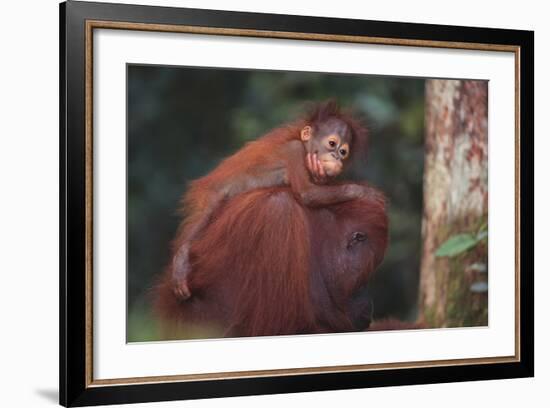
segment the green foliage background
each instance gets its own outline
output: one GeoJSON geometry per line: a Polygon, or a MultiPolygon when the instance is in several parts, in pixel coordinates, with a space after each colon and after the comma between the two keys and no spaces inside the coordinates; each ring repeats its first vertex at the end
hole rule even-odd
{"type": "Polygon", "coordinates": [[[295,118],[302,112],[305,102],[336,98],[343,107],[350,107],[365,117],[370,131],[370,151],[366,165],[354,168],[348,178],[365,179],[380,188],[389,197],[390,245],[386,257],[370,285],[370,292],[373,297],[375,318],[390,316],[406,320],[415,320],[418,289],[422,200],[424,109],[424,79],[315,73],[130,65],[127,72],[128,168],[128,341],[142,341],[158,339],[157,324],[150,314],[151,289],[168,261],[169,244],[175,233],[179,220],[176,211],[188,182],[207,173],[225,157],[272,128],[295,118]]]}

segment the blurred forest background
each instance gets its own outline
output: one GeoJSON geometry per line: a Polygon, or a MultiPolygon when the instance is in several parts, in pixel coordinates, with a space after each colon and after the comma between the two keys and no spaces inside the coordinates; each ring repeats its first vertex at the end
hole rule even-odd
{"type": "Polygon", "coordinates": [[[224,158],[240,148],[243,144],[260,136],[269,130],[299,116],[308,102],[335,98],[344,108],[351,108],[364,117],[370,132],[370,148],[367,164],[354,169],[348,178],[367,180],[382,190],[389,198],[390,244],[385,260],[370,283],[375,319],[390,317],[411,321],[416,320],[420,263],[424,157],[424,79],[339,74],[261,71],[133,65],[129,65],[127,73],[128,98],[127,102],[128,218],[128,281],[127,296],[128,318],[127,341],[143,341],[159,339],[157,324],[150,313],[150,291],[169,260],[169,246],[180,220],[176,212],[182,195],[189,181],[206,174],[224,158]]]}

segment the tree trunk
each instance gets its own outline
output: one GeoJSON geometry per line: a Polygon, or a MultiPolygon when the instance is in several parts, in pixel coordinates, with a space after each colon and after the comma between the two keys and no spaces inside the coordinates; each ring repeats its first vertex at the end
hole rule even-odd
{"type": "Polygon", "coordinates": [[[420,317],[428,327],[451,327],[487,325],[487,300],[486,281],[487,249],[486,240],[481,238],[470,248],[453,256],[436,256],[437,249],[449,239],[459,234],[466,234],[477,239],[486,225],[488,196],[488,147],[487,120],[488,86],[486,81],[440,80],[426,80],[424,203],[422,226],[423,243],[420,279],[420,317]]]}

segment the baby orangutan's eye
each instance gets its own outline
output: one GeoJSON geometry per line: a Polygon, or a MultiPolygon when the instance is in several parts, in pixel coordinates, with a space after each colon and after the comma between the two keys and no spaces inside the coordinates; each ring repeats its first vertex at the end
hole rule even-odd
{"type": "Polygon", "coordinates": [[[330,147],[335,147],[336,143],[335,141],[331,140],[329,142],[330,147]]]}

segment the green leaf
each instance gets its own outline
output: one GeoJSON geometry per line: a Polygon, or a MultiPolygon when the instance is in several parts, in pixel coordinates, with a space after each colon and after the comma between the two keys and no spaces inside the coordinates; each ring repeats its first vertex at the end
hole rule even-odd
{"type": "Polygon", "coordinates": [[[435,254],[438,257],[453,257],[468,250],[476,245],[478,241],[473,235],[469,234],[459,234],[451,237],[440,246],[437,250],[435,254]]]}

